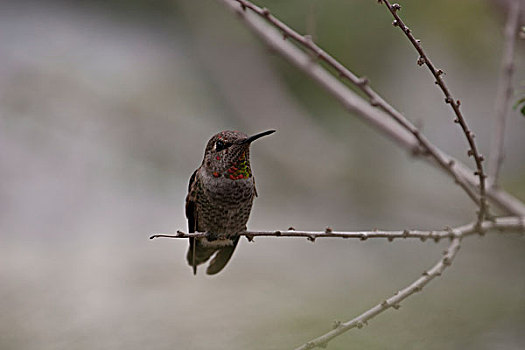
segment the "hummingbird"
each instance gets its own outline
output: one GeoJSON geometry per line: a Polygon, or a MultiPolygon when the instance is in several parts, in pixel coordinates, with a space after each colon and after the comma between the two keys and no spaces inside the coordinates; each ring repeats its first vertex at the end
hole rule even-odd
{"type": "Polygon", "coordinates": [[[197,266],[206,262],[215,254],[207,268],[206,273],[210,275],[216,274],[222,270],[230,259],[239,240],[239,233],[246,231],[246,225],[252,208],[253,200],[257,195],[254,179],[250,165],[249,153],[251,143],[259,138],[272,134],[276,130],[270,130],[250,136],[238,131],[227,130],[218,133],[211,137],[206,146],[202,163],[194,172],[190,178],[185,208],[189,232],[206,232],[206,237],[198,238],[189,238],[189,249],[187,255],[187,262],[193,269],[193,273],[196,274],[197,266]]]}

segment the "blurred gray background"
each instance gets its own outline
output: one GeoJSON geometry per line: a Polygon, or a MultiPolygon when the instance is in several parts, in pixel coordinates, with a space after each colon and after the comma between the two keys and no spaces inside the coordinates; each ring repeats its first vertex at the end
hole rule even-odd
{"type": "MultiPolygon", "coordinates": [[[[252,163],[259,191],[248,226],[252,229],[324,229],[327,225],[337,230],[426,228],[435,230],[473,220],[475,208],[458,186],[431,166],[414,159],[339,106],[335,100],[285,62],[262,46],[223,6],[212,0],[145,1],[4,1],[0,3],[0,349],[290,349],[329,330],[333,321],[351,319],[409,283],[438,260],[447,242],[319,240],[257,238],[253,244],[243,240],[224,272],[212,278],[200,272],[195,278],[185,261],[186,240],[147,240],[151,233],[185,230],[184,201],[189,176],[200,163],[207,138],[223,129],[239,129],[251,134],[275,127],[277,133],[252,146],[252,163]]],[[[523,349],[525,345],[525,240],[516,235],[467,238],[453,266],[421,293],[412,297],[397,311],[387,311],[362,330],[354,330],[332,342],[329,349],[523,349]]],[[[259,1],[296,29],[308,33],[357,74],[367,76],[378,91],[421,127],[431,140],[450,153],[468,163],[464,139],[428,72],[416,65],[417,56],[399,30],[392,28],[390,14],[375,1],[311,0],[275,1],[259,1]]],[[[446,81],[461,103],[483,154],[488,155],[505,12],[488,1],[446,1],[432,2],[404,1],[402,14],[438,66],[446,71],[446,81]]],[[[525,200],[525,119],[511,110],[505,139],[507,156],[502,173],[503,187],[525,200]]],[[[517,47],[516,93],[525,94],[524,40],[517,47]]]]}

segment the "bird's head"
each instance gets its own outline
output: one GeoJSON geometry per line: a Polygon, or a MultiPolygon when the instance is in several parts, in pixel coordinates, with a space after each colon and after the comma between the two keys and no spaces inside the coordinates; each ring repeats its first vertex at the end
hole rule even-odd
{"type": "Polygon", "coordinates": [[[236,131],[231,131],[227,130],[218,133],[209,140],[206,147],[203,161],[203,165],[207,172],[215,177],[224,177],[233,180],[237,180],[252,177],[249,159],[249,148],[251,143],[259,138],[273,133],[276,130],[269,130],[252,136],[248,136],[242,132],[236,131]]]}

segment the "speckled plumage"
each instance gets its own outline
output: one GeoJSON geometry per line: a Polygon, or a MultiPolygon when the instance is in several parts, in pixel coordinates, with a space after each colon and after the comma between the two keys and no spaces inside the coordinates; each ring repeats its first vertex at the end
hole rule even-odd
{"type": "Polygon", "coordinates": [[[215,135],[208,141],[202,164],[191,176],[186,201],[186,211],[189,232],[207,232],[210,237],[195,239],[190,238],[190,245],[187,256],[188,263],[192,266],[195,274],[197,266],[207,261],[211,256],[215,254],[207,269],[207,274],[215,274],[221,271],[230,259],[239,240],[239,233],[245,231],[254,198],[257,195],[249,161],[249,149],[251,142],[258,138],[275,132],[272,130],[249,137],[245,134],[237,131],[224,131],[215,135]]]}

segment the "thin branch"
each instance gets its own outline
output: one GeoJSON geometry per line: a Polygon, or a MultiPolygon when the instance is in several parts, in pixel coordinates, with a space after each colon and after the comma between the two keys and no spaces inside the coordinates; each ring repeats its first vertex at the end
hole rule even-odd
{"type": "MultiPolygon", "coordinates": [[[[359,116],[378,129],[412,154],[417,155],[426,155],[421,148],[423,147],[416,136],[394,120],[390,114],[381,109],[374,108],[373,101],[369,103],[349,89],[318,63],[312,60],[312,58],[287,40],[282,40],[292,36],[284,35],[281,29],[275,29],[275,25],[259,18],[255,15],[246,10],[251,3],[245,1],[241,3],[237,0],[219,0],[239,15],[239,19],[271,48],[309,76],[336,98],[349,111],[359,116]]],[[[433,150],[442,161],[437,161],[435,156],[423,158],[437,165],[451,176],[464,188],[475,189],[478,185],[478,181],[469,168],[452,157],[432,145],[433,150]],[[468,187],[460,184],[464,182],[468,183],[468,187]],[[442,165],[448,165],[450,170],[442,165]]],[[[488,198],[508,213],[515,215],[525,215],[525,204],[500,189],[489,187],[486,191],[488,198]]]]}
{"type": "MultiPolygon", "coordinates": [[[[313,242],[318,238],[337,238],[366,240],[370,238],[385,238],[391,241],[395,239],[405,238],[418,238],[422,240],[432,239],[437,242],[443,238],[453,237],[454,233],[450,230],[426,231],[413,230],[391,231],[373,230],[375,231],[356,231],[348,232],[327,230],[323,231],[301,231],[289,229],[290,230],[260,231],[247,231],[239,234],[246,237],[250,242],[256,237],[277,237],[306,238],[313,242]]],[[[161,238],[201,238],[208,237],[207,233],[200,232],[194,233],[186,233],[178,230],[175,235],[157,234],[150,236],[150,239],[161,238]]]]}
{"type": "Polygon", "coordinates": [[[514,70],[514,51],[519,21],[520,0],[515,0],[510,3],[504,35],[504,46],[501,67],[495,111],[495,124],[493,136],[493,143],[491,150],[488,169],[489,173],[493,180],[493,186],[497,186],[500,172],[504,157],[504,139],[505,121],[510,99],[512,95],[512,78],[514,70]]]}
{"type": "Polygon", "coordinates": [[[355,327],[360,328],[368,324],[369,320],[390,308],[399,309],[401,302],[410,296],[420,291],[431,281],[436,277],[441,275],[446,268],[450,266],[460,247],[461,237],[455,237],[446,250],[444,256],[431,268],[423,273],[422,276],[405,288],[399,291],[389,298],[376,305],[370,309],[353,319],[344,323],[336,324],[334,329],[329,332],[306,343],[295,350],[305,350],[319,347],[324,348],[330,340],[355,327]]]}
{"type": "MultiPolygon", "coordinates": [[[[445,238],[451,239],[460,236],[462,237],[478,233],[482,233],[493,230],[523,232],[525,227],[525,217],[500,217],[492,221],[486,220],[477,228],[475,223],[453,228],[446,228],[442,230],[408,230],[386,231],[382,230],[364,231],[334,231],[328,227],[325,231],[302,231],[291,228],[287,230],[261,231],[248,231],[240,233],[239,236],[245,236],[250,242],[256,237],[279,237],[306,238],[311,241],[315,241],[318,238],[334,238],[357,239],[364,240],[376,238],[385,238],[390,241],[397,239],[417,238],[423,241],[427,240],[433,240],[437,242],[445,238]]],[[[211,237],[205,232],[187,233],[178,230],[175,235],[161,234],[150,235],[150,239],[161,238],[198,238],[211,237]]]]}
{"type": "Polygon", "coordinates": [[[443,71],[435,67],[426,53],[425,53],[419,40],[414,37],[410,29],[407,27],[398,14],[401,7],[397,4],[391,5],[388,0],[382,0],[395,19],[393,25],[399,27],[405,34],[420,56],[417,62],[420,65],[426,65],[436,80],[435,82],[441,89],[445,97],[445,102],[450,105],[454,112],[456,117],[453,121],[460,125],[462,130],[466,137],[469,147],[468,155],[474,157],[477,170],[474,174],[479,177],[480,208],[478,212],[478,224],[483,221],[488,210],[486,199],[485,175],[482,163],[484,159],[482,155],[478,152],[476,144],[474,140],[474,135],[470,130],[460,110],[460,101],[454,99],[442,77],[443,71]]]}

